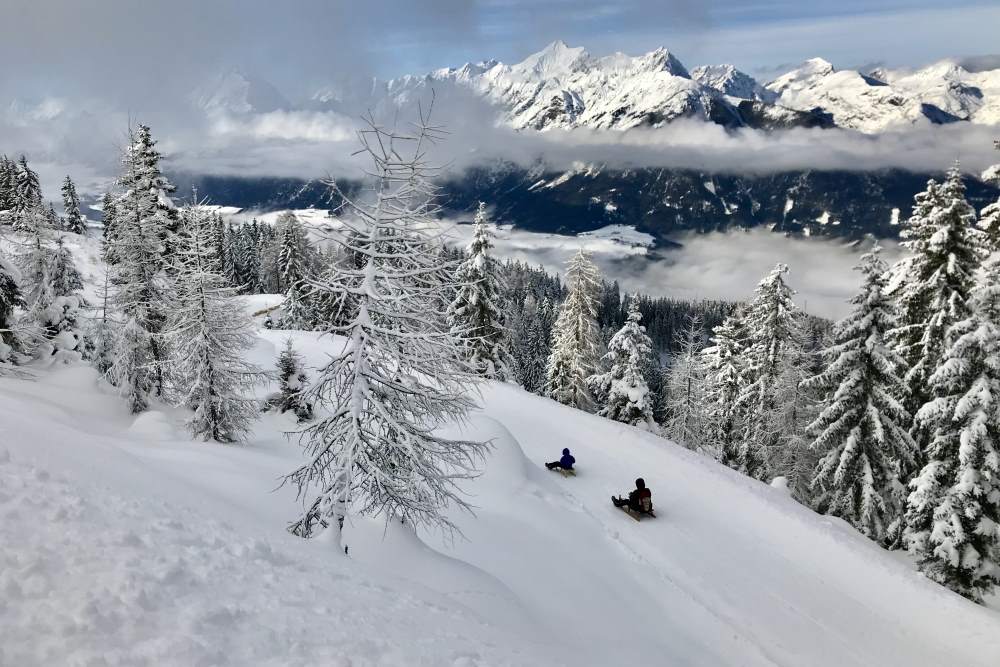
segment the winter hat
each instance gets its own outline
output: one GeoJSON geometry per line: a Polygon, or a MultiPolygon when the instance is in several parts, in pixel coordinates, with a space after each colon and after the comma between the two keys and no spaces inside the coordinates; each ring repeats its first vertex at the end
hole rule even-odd
{"type": "Polygon", "coordinates": [[[569,448],[565,448],[562,450],[562,454],[565,455],[569,455],[570,453],[570,452],[569,448]]]}
{"type": "Polygon", "coordinates": [[[642,478],[638,478],[635,482],[637,488],[640,489],[644,489],[645,487],[645,483],[643,479],[642,478]]]}

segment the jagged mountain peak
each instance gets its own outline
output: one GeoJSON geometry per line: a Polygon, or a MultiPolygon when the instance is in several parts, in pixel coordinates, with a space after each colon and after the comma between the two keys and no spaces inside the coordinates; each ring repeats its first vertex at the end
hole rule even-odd
{"type": "Polygon", "coordinates": [[[262,113],[291,108],[292,106],[273,84],[239,67],[232,67],[217,75],[214,79],[197,89],[192,99],[197,106],[206,111],[213,112],[222,111],[241,114],[248,113],[262,113]]]}
{"type": "Polygon", "coordinates": [[[763,88],[754,78],[739,70],[733,64],[722,64],[696,67],[691,73],[691,77],[696,81],[723,94],[743,99],[762,99],[763,88]]]}
{"type": "Polygon", "coordinates": [[[561,40],[556,40],[540,51],[530,55],[520,62],[512,66],[510,70],[525,74],[529,74],[544,78],[549,78],[562,76],[579,69],[590,61],[591,57],[583,47],[570,47],[561,40]]]}

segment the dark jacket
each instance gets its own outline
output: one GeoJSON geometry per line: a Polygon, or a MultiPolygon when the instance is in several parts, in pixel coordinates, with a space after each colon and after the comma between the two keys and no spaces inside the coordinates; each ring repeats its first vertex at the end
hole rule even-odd
{"type": "Polygon", "coordinates": [[[650,508],[651,506],[651,491],[647,488],[638,489],[638,488],[630,492],[629,497],[629,505],[632,509],[641,510],[643,498],[650,498],[650,508]]]}
{"type": "Polygon", "coordinates": [[[575,464],[575,459],[570,453],[568,449],[564,449],[563,454],[559,461],[560,467],[564,469],[569,470],[573,469],[573,465],[575,464]]]}

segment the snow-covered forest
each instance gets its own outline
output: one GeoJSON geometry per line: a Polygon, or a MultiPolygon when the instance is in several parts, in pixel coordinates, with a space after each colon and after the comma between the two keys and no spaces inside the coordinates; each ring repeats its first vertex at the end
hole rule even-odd
{"type": "Polygon", "coordinates": [[[0,377],[28,386],[67,369],[93,367],[97,381],[134,419],[167,409],[182,420],[192,440],[249,449],[263,419],[280,419],[296,457],[272,484],[295,492],[301,512],[274,519],[296,539],[320,541],[352,557],[351,521],[373,518],[392,536],[395,526],[473,539],[477,502],[466,490],[504,438],[458,428],[515,386],[548,401],[568,431],[579,420],[623,440],[599,443],[612,456],[625,457],[629,437],[648,447],[684,447],[684,466],[726,466],[746,477],[746,488],[779,487],[810,512],[837,518],[935,583],[977,604],[996,604],[1000,564],[1000,201],[977,212],[966,200],[959,166],[914,195],[914,214],[900,224],[905,257],[890,267],[875,241],[866,242],[857,264],[859,288],[848,316],[834,323],[809,315],[795,302],[795,267],[778,263],[740,303],[674,300],[627,293],[605,278],[583,248],[558,276],[494,254],[490,202],[474,211],[472,243],[463,248],[449,246],[438,216],[435,166],[428,161],[427,146],[442,137],[428,117],[404,131],[370,120],[360,135],[371,189],[347,195],[329,230],[311,227],[288,211],[271,222],[229,220],[196,193],[177,192],[165,174],[153,131],[142,123],[130,128],[118,178],[102,197],[102,221],[84,219],[72,174],[64,178],[58,212],[26,156],[0,158],[0,377]],[[282,348],[269,361],[254,352],[263,335],[282,348]]]}

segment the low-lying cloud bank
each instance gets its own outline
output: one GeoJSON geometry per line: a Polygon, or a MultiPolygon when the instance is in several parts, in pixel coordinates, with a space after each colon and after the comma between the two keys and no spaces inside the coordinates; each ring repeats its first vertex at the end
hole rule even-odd
{"type": "MultiPolygon", "coordinates": [[[[928,123],[872,135],[839,129],[794,129],[767,133],[748,129],[732,130],[697,120],[680,120],[660,128],[637,129],[624,132],[586,130],[535,132],[517,132],[495,124],[495,109],[469,95],[453,91],[438,96],[434,120],[449,132],[434,148],[431,158],[455,171],[504,159],[524,166],[541,164],[554,171],[586,164],[609,168],[690,168],[711,172],[766,173],[794,170],[866,170],[898,168],[920,171],[942,171],[957,159],[968,172],[978,174],[998,159],[993,143],[999,128],[964,123],[936,126],[928,123]]],[[[206,174],[313,178],[322,176],[351,177],[359,175],[364,162],[355,153],[359,118],[329,111],[277,111],[255,114],[227,114],[186,111],[164,112],[137,118],[95,102],[79,104],[49,97],[33,105],[17,104],[0,111],[0,153],[26,153],[33,162],[71,165],[87,174],[88,183],[114,176],[129,121],[150,124],[172,170],[206,174]]],[[[382,116],[391,119],[392,113],[382,109],[382,116]]],[[[398,124],[408,127],[406,114],[398,124]]],[[[413,100],[410,119],[418,106],[413,100]]]]}
{"type": "MultiPolygon", "coordinates": [[[[857,292],[861,282],[859,274],[853,270],[861,253],[870,249],[872,242],[846,243],[830,240],[786,237],[763,229],[718,233],[681,235],[676,238],[678,248],[648,252],[644,247],[613,242],[605,236],[594,238],[532,233],[501,227],[496,233],[495,252],[500,256],[542,266],[550,272],[561,273],[568,259],[582,247],[588,249],[609,280],[617,280],[624,291],[684,299],[718,299],[738,301],[751,299],[759,280],[779,262],[789,265],[788,283],[797,291],[796,303],[809,313],[837,320],[850,311],[849,299],[857,292]]],[[[467,243],[472,231],[471,225],[455,225],[451,232],[452,242],[459,245],[467,243]]],[[[884,259],[892,263],[902,255],[896,243],[882,241],[884,259]]]]}

